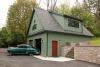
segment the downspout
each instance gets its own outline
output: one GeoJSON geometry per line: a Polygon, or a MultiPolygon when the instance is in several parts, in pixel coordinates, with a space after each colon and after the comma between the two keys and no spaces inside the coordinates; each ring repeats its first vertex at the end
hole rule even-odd
{"type": "Polygon", "coordinates": [[[47,47],[46,56],[48,56],[48,31],[47,34],[47,47]]]}

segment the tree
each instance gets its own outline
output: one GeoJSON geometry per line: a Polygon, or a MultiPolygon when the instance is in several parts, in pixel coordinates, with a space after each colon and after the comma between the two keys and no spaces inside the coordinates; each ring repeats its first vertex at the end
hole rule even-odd
{"type": "Polygon", "coordinates": [[[7,47],[8,46],[7,43],[8,33],[6,27],[3,27],[0,32],[0,47],[7,47]]]}
{"type": "MultiPolygon", "coordinates": [[[[57,1],[58,0],[45,0],[46,2],[45,1],[45,5],[47,9],[47,10],[52,11],[54,11],[56,7],[57,1]]],[[[39,3],[38,4],[40,5],[42,0],[39,0],[39,3]]]]}
{"type": "Polygon", "coordinates": [[[89,29],[91,32],[95,34],[97,30],[96,27],[96,21],[95,17],[91,12],[91,11],[86,9],[83,4],[81,7],[81,5],[79,6],[74,6],[71,10],[71,16],[76,17],[74,18],[78,18],[82,20],[84,25],[85,25],[85,27],[89,29]]]}
{"type": "Polygon", "coordinates": [[[64,4],[63,4],[61,5],[60,6],[60,7],[56,9],[57,12],[61,14],[64,14],[71,15],[71,9],[68,5],[64,4]]]}
{"type": "Polygon", "coordinates": [[[88,9],[86,5],[82,4],[80,4],[77,0],[76,5],[71,8],[70,8],[64,4],[59,7],[61,8],[58,8],[58,11],[59,13],[69,15],[82,20],[82,24],[84,24],[86,28],[87,27],[92,33],[96,34],[98,31],[96,27],[96,19],[94,15],[92,14],[91,10],[88,9]]]}
{"type": "Polygon", "coordinates": [[[84,0],[84,4],[88,6],[88,7],[95,16],[96,18],[97,25],[100,31],[100,25],[99,27],[100,23],[100,0],[84,0]]]}
{"type": "Polygon", "coordinates": [[[10,6],[12,7],[9,8],[7,19],[7,30],[9,33],[9,37],[8,41],[12,40],[12,43],[15,43],[15,41],[17,45],[18,41],[20,43],[25,43],[26,39],[26,33],[27,25],[29,24],[31,17],[33,9],[34,8],[38,6],[35,0],[16,0],[14,4],[10,6]],[[23,40],[20,40],[21,39],[23,40]]]}
{"type": "Polygon", "coordinates": [[[47,2],[47,10],[49,10],[54,11],[54,10],[56,7],[57,0],[46,0],[47,2]]]}

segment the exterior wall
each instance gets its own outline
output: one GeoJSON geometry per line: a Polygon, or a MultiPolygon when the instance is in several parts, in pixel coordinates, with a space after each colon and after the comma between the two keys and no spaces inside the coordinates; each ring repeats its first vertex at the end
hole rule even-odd
{"type": "Polygon", "coordinates": [[[74,50],[74,58],[78,60],[86,61],[95,63],[100,64],[100,47],[92,47],[94,46],[91,47],[87,46],[89,47],[85,46],[87,47],[83,46],[85,47],[80,46],[82,47],[75,47],[74,50]]]}
{"type": "Polygon", "coordinates": [[[76,43],[70,43],[70,45],[67,45],[67,44],[64,46],[61,47],[61,56],[63,56],[63,57],[68,57],[69,54],[70,53],[72,52],[73,54],[71,54],[70,58],[72,58],[72,55],[74,57],[74,50],[73,49],[74,49],[74,47],[76,46],[76,43]],[[72,50],[73,50],[73,51],[72,50]]]}
{"type": "Polygon", "coordinates": [[[77,43],[84,41],[86,41],[90,39],[89,37],[82,36],[70,35],[57,33],[49,33],[48,36],[48,56],[52,56],[52,40],[54,40],[58,41],[58,56],[61,56],[61,47],[67,44],[66,43],[66,42],[77,43]]]}
{"type": "Polygon", "coordinates": [[[37,13],[35,12],[33,17],[32,20],[29,31],[28,35],[30,35],[34,34],[43,30],[42,24],[40,23],[37,13]],[[34,24],[37,24],[37,29],[33,30],[32,29],[34,24]],[[34,21],[35,19],[35,23],[34,21]]]}
{"type": "Polygon", "coordinates": [[[33,47],[34,45],[35,40],[34,42],[34,40],[40,38],[42,39],[41,46],[41,54],[42,56],[46,56],[47,54],[46,50],[47,52],[47,34],[45,33],[37,35],[36,35],[28,38],[27,40],[27,44],[29,40],[33,40],[33,47]]]}
{"type": "Polygon", "coordinates": [[[79,46],[92,46],[94,45],[90,45],[92,44],[88,41],[84,42],[79,43],[79,46]]]}
{"type": "Polygon", "coordinates": [[[55,14],[53,14],[53,16],[56,20],[62,27],[65,31],[74,32],[80,32],[80,34],[83,30],[81,23],[79,21],[79,28],[73,27],[69,27],[68,24],[68,18],[64,18],[63,16],[55,14]]]}
{"type": "Polygon", "coordinates": [[[61,56],[66,57],[66,56],[71,49],[73,47],[69,46],[64,46],[63,48],[62,46],[61,55],[61,56]]]}

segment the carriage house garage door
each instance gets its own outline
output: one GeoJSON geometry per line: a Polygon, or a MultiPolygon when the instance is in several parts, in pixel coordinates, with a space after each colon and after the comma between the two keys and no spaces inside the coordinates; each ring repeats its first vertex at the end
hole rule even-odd
{"type": "Polygon", "coordinates": [[[40,52],[41,55],[41,38],[38,39],[35,39],[35,46],[40,52]]]}
{"type": "Polygon", "coordinates": [[[58,42],[56,41],[52,41],[52,55],[53,57],[57,57],[57,48],[58,42]]]}

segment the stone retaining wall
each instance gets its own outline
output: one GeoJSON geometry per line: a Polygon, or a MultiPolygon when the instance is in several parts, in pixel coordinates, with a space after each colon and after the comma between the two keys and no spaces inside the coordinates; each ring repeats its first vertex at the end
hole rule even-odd
{"type": "Polygon", "coordinates": [[[67,53],[69,52],[72,47],[70,46],[65,46],[63,47],[62,48],[61,55],[64,57],[66,57],[67,53]]]}
{"type": "Polygon", "coordinates": [[[89,46],[84,47],[86,46],[77,46],[79,47],[74,47],[74,58],[78,60],[86,61],[95,63],[100,64],[100,47],[91,46],[93,47],[89,46]]]}
{"type": "Polygon", "coordinates": [[[65,57],[74,58],[74,48],[76,44],[75,43],[71,43],[68,47],[68,45],[63,46],[61,49],[61,56],[65,57]]]}

